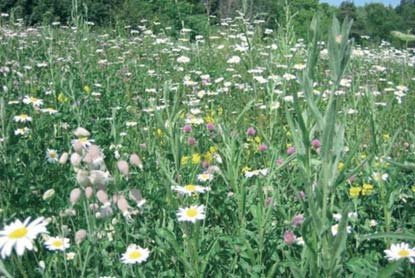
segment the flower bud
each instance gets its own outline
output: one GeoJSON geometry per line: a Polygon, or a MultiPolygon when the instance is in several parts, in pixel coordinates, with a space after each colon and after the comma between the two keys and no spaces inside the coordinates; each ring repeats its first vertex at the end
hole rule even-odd
{"type": "Polygon", "coordinates": [[[93,191],[92,187],[86,187],[84,191],[85,191],[85,195],[87,199],[88,197],[88,199],[92,197],[93,193],[93,191]]]}
{"type": "Polygon", "coordinates": [[[117,162],[117,166],[119,170],[124,176],[128,176],[129,174],[129,166],[127,162],[123,160],[121,160],[117,162]]]}
{"type": "Polygon", "coordinates": [[[75,167],[79,166],[82,160],[82,157],[77,153],[73,153],[70,158],[70,160],[71,164],[75,167]]]}
{"type": "Polygon", "coordinates": [[[63,165],[66,164],[67,160],[68,160],[69,154],[66,152],[62,153],[62,154],[59,160],[59,163],[63,165]]]}
{"type": "Polygon", "coordinates": [[[74,204],[80,199],[82,191],[78,188],[76,188],[74,189],[70,192],[70,203],[73,205],[74,204]]]}
{"type": "Polygon", "coordinates": [[[110,204],[109,203],[109,201],[108,196],[106,192],[102,190],[99,190],[96,194],[97,199],[104,205],[110,204]]]}
{"type": "Polygon", "coordinates": [[[42,195],[43,200],[47,200],[52,198],[54,196],[55,192],[55,190],[54,189],[51,189],[47,190],[45,193],[44,191],[43,197],[42,195]]]}
{"type": "Polygon", "coordinates": [[[139,156],[138,155],[134,153],[133,155],[132,153],[129,159],[130,164],[134,166],[139,168],[141,170],[143,169],[143,165],[141,160],[139,156]]]}
{"type": "Polygon", "coordinates": [[[75,234],[75,243],[79,245],[87,236],[87,231],[83,229],[78,230],[75,234]]]}
{"type": "Polygon", "coordinates": [[[80,137],[88,137],[90,136],[90,132],[84,128],[80,127],[79,127],[74,131],[74,135],[79,138],[80,137]]]}
{"type": "Polygon", "coordinates": [[[76,179],[78,183],[82,186],[87,186],[89,184],[89,180],[88,175],[89,175],[88,171],[83,170],[79,170],[77,173],[76,179]]]}
{"type": "Polygon", "coordinates": [[[124,196],[120,196],[118,199],[117,203],[117,207],[124,213],[129,211],[128,210],[129,206],[127,201],[124,196]]]}

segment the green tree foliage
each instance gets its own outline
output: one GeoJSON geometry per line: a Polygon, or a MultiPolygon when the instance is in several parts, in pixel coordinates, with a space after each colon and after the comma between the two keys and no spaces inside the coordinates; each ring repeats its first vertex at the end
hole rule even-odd
{"type": "Polygon", "coordinates": [[[399,30],[402,25],[401,19],[394,9],[390,7],[387,7],[381,4],[373,3],[375,4],[369,4],[365,6],[366,18],[366,29],[368,33],[373,39],[378,40],[385,39],[389,39],[391,31],[399,30]]]}
{"type": "Polygon", "coordinates": [[[192,29],[196,33],[207,34],[211,26],[224,18],[237,16],[239,11],[243,11],[246,17],[253,19],[265,19],[265,28],[277,29],[279,25],[284,23],[285,17],[285,5],[289,5],[291,13],[295,15],[293,19],[294,29],[298,37],[307,38],[307,28],[314,14],[318,12],[321,17],[321,28],[326,31],[334,14],[342,21],[347,18],[354,21],[351,34],[358,42],[362,36],[368,35],[376,41],[391,39],[390,32],[394,30],[413,34],[415,30],[415,0],[402,0],[399,5],[395,8],[381,4],[370,4],[363,7],[357,7],[352,0],[343,1],[338,7],[323,3],[319,3],[319,0],[1,0],[0,5],[0,12],[9,13],[14,19],[22,18],[27,25],[44,24],[49,24],[55,21],[70,25],[74,11],[88,21],[94,22],[97,26],[123,26],[127,25],[136,26],[141,24],[142,20],[147,20],[153,24],[153,28],[164,28],[168,33],[177,35],[180,29],[184,27],[192,29]]]}

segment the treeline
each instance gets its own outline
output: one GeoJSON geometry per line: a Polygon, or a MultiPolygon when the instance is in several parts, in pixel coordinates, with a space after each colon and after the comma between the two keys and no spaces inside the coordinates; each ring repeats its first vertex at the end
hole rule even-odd
{"type": "Polygon", "coordinates": [[[174,34],[184,27],[192,29],[196,33],[205,34],[222,19],[238,15],[238,11],[242,11],[251,18],[263,20],[267,28],[276,29],[286,20],[285,8],[288,2],[291,13],[295,15],[292,21],[295,30],[299,36],[306,37],[307,27],[313,15],[317,12],[322,16],[322,28],[327,28],[332,16],[336,15],[341,19],[348,17],[354,19],[352,34],[358,41],[368,35],[374,41],[391,40],[391,31],[397,30],[403,33],[415,33],[415,0],[402,0],[397,7],[387,6],[380,4],[368,4],[362,7],[358,7],[351,1],[345,1],[338,7],[314,0],[1,0],[0,5],[0,13],[7,14],[13,19],[22,18],[27,25],[48,24],[55,22],[67,24],[77,15],[81,15],[88,21],[98,26],[123,26],[127,25],[136,26],[146,20],[159,28],[165,28],[174,34]]]}

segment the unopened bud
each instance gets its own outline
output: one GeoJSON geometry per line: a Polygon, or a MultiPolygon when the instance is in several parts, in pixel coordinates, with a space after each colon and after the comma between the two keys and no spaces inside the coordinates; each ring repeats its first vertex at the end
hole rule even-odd
{"type": "Polygon", "coordinates": [[[82,191],[78,188],[76,188],[72,190],[70,194],[70,201],[72,205],[74,204],[80,199],[82,191]]]}
{"type": "Polygon", "coordinates": [[[83,127],[79,127],[74,131],[74,135],[79,138],[80,137],[88,137],[90,136],[90,132],[84,128],[83,127]]]}
{"type": "Polygon", "coordinates": [[[59,163],[63,165],[64,163],[65,165],[68,159],[69,155],[67,152],[66,152],[64,152],[61,156],[59,160],[59,163]]]}
{"type": "Polygon", "coordinates": [[[87,235],[87,231],[83,229],[78,230],[75,234],[75,242],[76,244],[80,244],[86,237],[87,235]]]}
{"type": "Polygon", "coordinates": [[[121,160],[117,162],[117,166],[119,170],[124,176],[128,176],[129,174],[129,166],[127,162],[123,160],[121,160]]]}

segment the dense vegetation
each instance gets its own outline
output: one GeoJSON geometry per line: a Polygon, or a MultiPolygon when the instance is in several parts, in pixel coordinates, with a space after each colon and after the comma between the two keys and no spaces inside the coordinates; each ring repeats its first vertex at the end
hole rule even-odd
{"type": "Polygon", "coordinates": [[[40,0],[36,1],[22,0],[6,0],[0,2],[0,11],[11,15],[15,18],[23,18],[26,24],[49,24],[56,21],[65,24],[70,23],[73,13],[82,13],[87,20],[99,26],[123,26],[127,25],[136,26],[142,24],[143,20],[147,20],[153,24],[153,28],[162,28],[169,27],[168,33],[177,35],[179,30],[184,27],[192,29],[196,33],[206,35],[209,29],[208,25],[219,23],[223,19],[236,16],[238,11],[243,10],[250,18],[255,17],[259,20],[265,20],[266,27],[276,30],[285,19],[284,10],[285,1],[290,4],[292,12],[297,14],[293,20],[294,31],[301,37],[307,38],[307,28],[313,15],[317,12],[321,13],[323,34],[326,32],[333,15],[337,15],[341,20],[347,17],[354,19],[352,34],[357,40],[369,36],[373,41],[392,40],[390,32],[396,30],[406,33],[415,33],[415,0],[404,0],[395,8],[381,4],[369,4],[362,7],[356,7],[352,1],[345,1],[338,7],[328,5],[317,0],[297,0],[293,1],[279,0],[228,0],[224,1],[216,0],[40,0]]]}
{"type": "MultiPolygon", "coordinates": [[[[415,53],[413,48],[398,49],[385,42],[370,47],[354,43],[351,34],[359,35],[359,25],[316,17],[307,25],[314,4],[284,7],[281,14],[275,13],[279,29],[268,29],[273,20],[259,20],[249,1],[237,17],[220,19],[230,12],[220,5],[213,9],[218,25],[204,25],[206,35],[193,35],[188,23],[205,17],[203,7],[194,15],[199,3],[166,1],[156,11],[152,1],[146,1],[146,21],[127,15],[139,7],[129,0],[130,7],[100,18],[117,28],[95,28],[78,14],[86,11],[72,10],[71,25],[57,24],[28,27],[12,18],[20,12],[17,8],[0,28],[0,276],[13,277],[356,277],[414,277],[415,149],[415,53]],[[175,17],[187,19],[182,29],[175,17]],[[299,33],[308,34],[306,39],[298,38],[299,33]]],[[[35,6],[21,5],[28,22],[37,23],[46,19],[35,18],[35,6]]],[[[91,3],[87,15],[101,11],[91,3]]],[[[56,12],[65,12],[64,7],[50,11],[52,21],[56,12]]],[[[353,10],[338,15],[353,17],[353,10]]]]}

